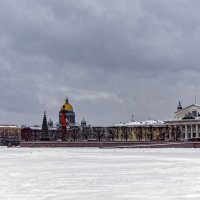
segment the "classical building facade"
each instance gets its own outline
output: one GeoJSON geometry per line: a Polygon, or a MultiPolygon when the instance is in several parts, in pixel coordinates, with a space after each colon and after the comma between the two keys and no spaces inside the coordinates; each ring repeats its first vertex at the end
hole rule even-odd
{"type": "Polygon", "coordinates": [[[180,101],[174,116],[174,120],[165,121],[165,124],[168,128],[169,126],[169,139],[172,139],[174,132],[173,134],[173,130],[176,130],[176,132],[179,132],[180,138],[180,140],[184,141],[185,140],[200,140],[200,105],[196,104],[193,104],[184,108],[182,108],[180,101]]]}
{"type": "Polygon", "coordinates": [[[0,137],[3,138],[12,138],[21,139],[21,128],[15,125],[0,125],[0,137]]]}
{"type": "Polygon", "coordinates": [[[114,138],[112,138],[116,141],[143,141],[162,140],[167,140],[167,136],[166,132],[167,132],[165,123],[163,121],[155,120],[138,121],[134,121],[132,120],[131,122],[125,123],[116,124],[113,128],[114,128],[114,138]]]}
{"type": "Polygon", "coordinates": [[[187,119],[200,119],[200,105],[197,104],[193,104],[184,108],[182,108],[181,103],[180,101],[179,104],[177,108],[177,111],[175,112],[174,119],[178,120],[187,119]]]}
{"type": "Polygon", "coordinates": [[[124,138],[126,139],[127,132],[129,132],[129,136],[128,140],[137,141],[161,140],[168,141],[185,141],[200,140],[200,105],[196,104],[193,104],[184,108],[181,106],[181,102],[179,102],[176,112],[174,114],[174,119],[165,121],[154,120],[150,120],[139,122],[132,121],[128,123],[123,123],[115,125],[119,136],[121,137],[116,138],[120,140],[124,138]]]}

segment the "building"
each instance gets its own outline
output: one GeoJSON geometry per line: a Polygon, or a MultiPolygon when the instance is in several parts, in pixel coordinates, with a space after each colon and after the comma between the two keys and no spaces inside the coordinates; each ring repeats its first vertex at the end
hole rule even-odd
{"type": "Polygon", "coordinates": [[[179,104],[175,113],[174,118],[173,120],[165,121],[165,124],[168,128],[169,126],[169,137],[170,141],[172,138],[173,140],[174,134],[178,134],[180,139],[180,140],[184,141],[185,140],[200,140],[200,105],[196,104],[193,104],[184,108],[182,108],[180,101],[179,104]]]}
{"type": "Polygon", "coordinates": [[[116,124],[112,129],[114,128],[115,136],[114,140],[121,141],[143,141],[162,140],[167,140],[166,135],[166,126],[164,122],[159,120],[155,120],[137,121],[131,120],[131,122],[125,123],[116,124]]]}
{"type": "Polygon", "coordinates": [[[196,104],[193,104],[184,108],[182,108],[180,100],[177,108],[177,111],[175,113],[174,119],[178,120],[187,119],[200,119],[200,105],[196,104]]]}
{"type": "Polygon", "coordinates": [[[75,124],[75,112],[73,111],[73,107],[69,102],[68,98],[66,98],[66,100],[64,104],[63,104],[59,113],[59,121],[60,125],[64,128],[66,128],[66,126],[74,126],[75,124]]]}
{"type": "MultiPolygon", "coordinates": [[[[33,125],[35,126],[25,127],[21,130],[21,140],[24,141],[39,141],[41,139],[42,135],[42,126],[37,125],[33,125]]],[[[59,135],[59,131],[58,127],[52,126],[54,127],[49,127],[48,125],[48,129],[50,140],[56,140],[60,138],[62,137],[59,135]]]]}
{"type": "Polygon", "coordinates": [[[119,140],[123,139],[129,131],[129,138],[125,139],[135,141],[164,140],[165,141],[190,141],[200,140],[200,105],[196,104],[191,105],[183,108],[180,101],[179,101],[177,109],[174,113],[174,119],[165,121],[153,120],[148,120],[139,122],[132,120],[130,121],[132,122],[116,124],[115,129],[117,126],[116,132],[120,135],[119,140]]]}
{"type": "Polygon", "coordinates": [[[81,127],[86,127],[87,125],[87,123],[83,117],[83,120],[81,122],[81,127]]]}
{"type": "Polygon", "coordinates": [[[21,139],[21,128],[15,125],[0,125],[0,137],[3,138],[10,138],[21,139]]]}

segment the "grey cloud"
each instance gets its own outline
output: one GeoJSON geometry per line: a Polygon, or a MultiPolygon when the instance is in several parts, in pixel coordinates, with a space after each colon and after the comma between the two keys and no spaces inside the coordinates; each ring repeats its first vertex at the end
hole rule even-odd
{"type": "Polygon", "coordinates": [[[193,103],[194,95],[199,93],[199,79],[200,21],[199,9],[200,5],[198,1],[177,0],[173,1],[144,0],[132,1],[125,0],[121,1],[90,1],[80,0],[60,1],[46,0],[26,1],[13,1],[1,1],[0,24],[0,88],[1,92],[0,101],[0,121],[27,124],[41,123],[41,117],[43,110],[47,111],[48,116],[58,122],[58,112],[67,95],[74,107],[79,122],[84,115],[90,124],[107,125],[129,120],[132,112],[137,120],[149,118],[164,119],[170,118],[175,110],[178,99],[183,100],[184,105],[193,103]]]}

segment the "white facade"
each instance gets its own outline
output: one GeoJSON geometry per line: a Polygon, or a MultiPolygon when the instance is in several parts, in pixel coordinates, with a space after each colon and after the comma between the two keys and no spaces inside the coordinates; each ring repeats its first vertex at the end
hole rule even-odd
{"type": "Polygon", "coordinates": [[[174,114],[174,120],[166,121],[165,120],[165,125],[169,127],[170,127],[169,138],[171,137],[172,131],[173,130],[177,128],[180,132],[181,137],[179,138],[182,140],[186,140],[190,139],[194,140],[198,138],[200,138],[200,105],[197,104],[193,104],[184,108],[183,109],[179,103],[179,105],[178,109],[174,114]]]}
{"type": "Polygon", "coordinates": [[[196,104],[193,104],[189,106],[182,109],[180,109],[175,112],[174,119],[178,120],[182,120],[184,118],[189,119],[187,118],[196,119],[200,119],[200,105],[196,104]]]}

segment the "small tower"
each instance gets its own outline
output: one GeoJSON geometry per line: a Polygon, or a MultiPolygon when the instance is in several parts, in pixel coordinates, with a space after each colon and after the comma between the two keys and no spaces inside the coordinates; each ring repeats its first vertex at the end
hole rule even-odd
{"type": "Polygon", "coordinates": [[[53,122],[50,117],[50,120],[48,122],[48,127],[51,128],[53,127],[53,122]]]}
{"type": "Polygon", "coordinates": [[[86,127],[87,125],[87,123],[84,119],[84,117],[82,121],[81,120],[81,125],[82,127],[86,127]]]}
{"type": "Polygon", "coordinates": [[[50,139],[48,129],[47,121],[46,116],[46,112],[44,112],[43,122],[42,123],[41,138],[40,140],[43,141],[49,141],[50,139]]]}
{"type": "Polygon", "coordinates": [[[180,100],[177,108],[177,111],[183,110],[182,109],[181,103],[180,100]]]}

